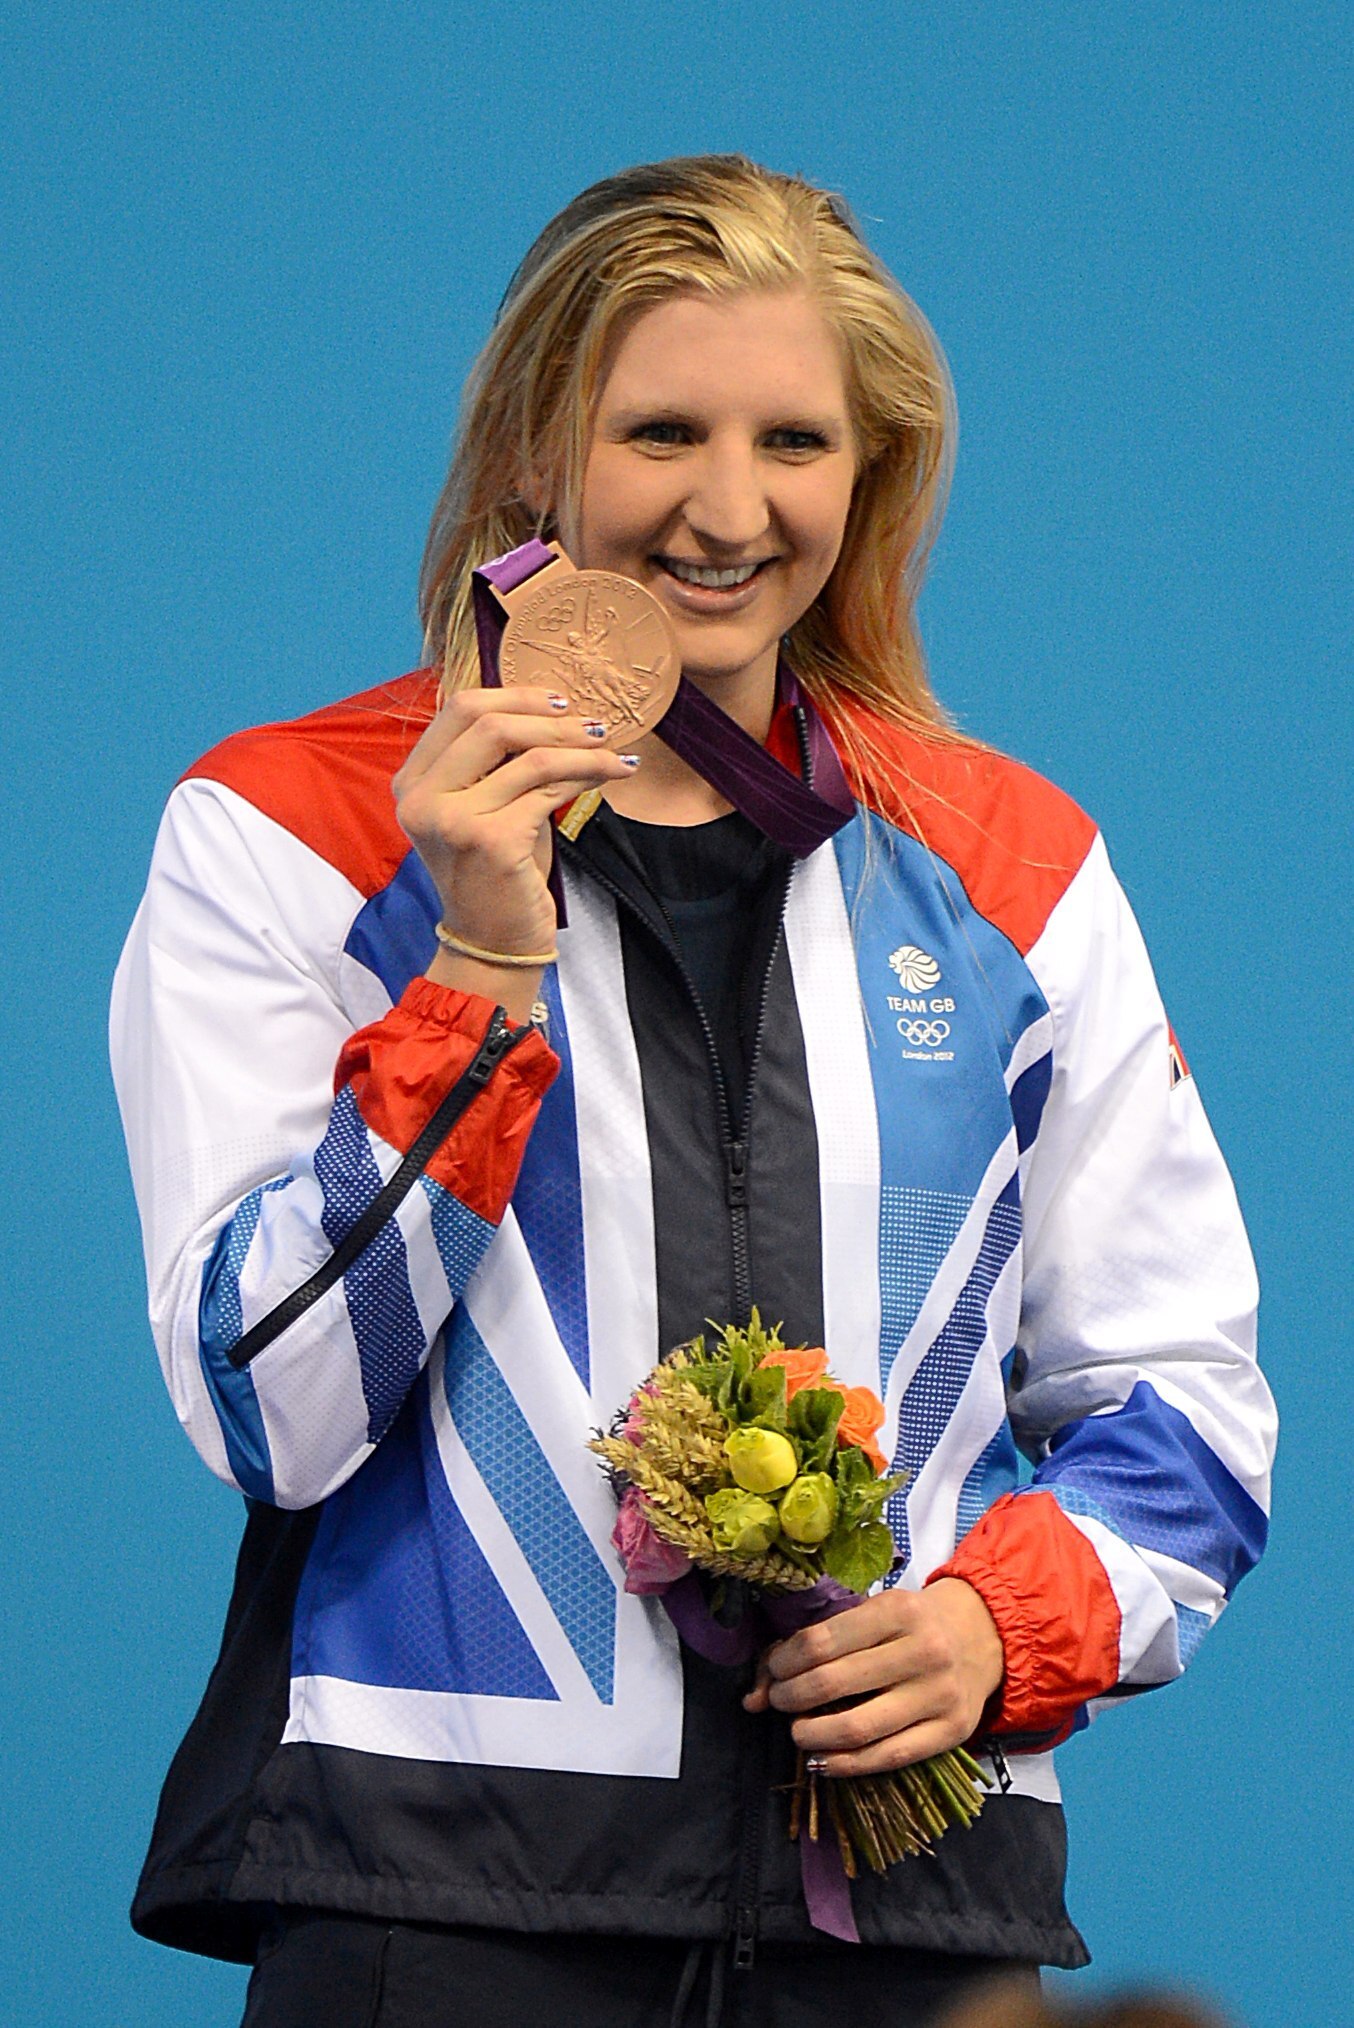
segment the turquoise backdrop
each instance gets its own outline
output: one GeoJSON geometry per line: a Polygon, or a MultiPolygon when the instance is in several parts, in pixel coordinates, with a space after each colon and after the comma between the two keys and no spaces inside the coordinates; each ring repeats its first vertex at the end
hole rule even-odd
{"type": "Polygon", "coordinates": [[[577,187],[636,158],[735,147],[842,189],[949,349],[963,417],[957,487],[924,606],[937,687],[968,725],[1054,776],[1101,820],[1154,952],[1166,998],[1237,1180],[1262,1266],[1266,1357],[1285,1417],[1273,1549],[1184,1684],[1117,1712],[1061,1755],[1073,1829],[1072,1902],[1097,1960],[1077,1989],[1147,1973],[1208,1988],[1252,2028],[1348,2019],[1348,1232],[1348,864],[1350,19],[1349,6],[894,0],[892,5],[551,6],[53,0],[4,10],[5,614],[7,1111],[10,1160],[3,1437],[6,2018],[40,2028],[230,2028],[245,1975],[140,1943],[124,1919],[162,1772],[211,1666],[241,1513],[176,1431],[145,1327],[136,1228],[104,1053],[106,987],[140,888],[159,808],[179,769],[224,732],[368,685],[415,661],[414,576],[465,369],[525,242],[577,187]]]}

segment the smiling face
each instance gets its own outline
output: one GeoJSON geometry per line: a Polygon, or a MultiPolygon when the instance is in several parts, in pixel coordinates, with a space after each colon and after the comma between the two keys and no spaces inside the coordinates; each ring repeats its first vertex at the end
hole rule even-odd
{"type": "Polygon", "coordinates": [[[779,638],[801,617],[826,583],[842,544],[856,468],[842,348],[813,298],[802,290],[744,292],[727,297],[678,296],[640,316],[621,341],[600,394],[571,554],[579,567],[612,569],[642,584],[660,599],[674,623],[685,672],[745,724],[769,712],[779,638]]]}

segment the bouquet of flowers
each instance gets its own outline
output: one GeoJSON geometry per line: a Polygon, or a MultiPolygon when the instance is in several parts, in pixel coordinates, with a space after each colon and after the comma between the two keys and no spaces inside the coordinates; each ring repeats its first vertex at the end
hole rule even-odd
{"type": "MultiPolygon", "coordinates": [[[[877,1442],[884,1406],[868,1388],[845,1385],[830,1375],[822,1348],[786,1347],[754,1310],[748,1328],[724,1327],[711,1346],[703,1336],[669,1354],[646,1378],[607,1434],[590,1443],[611,1474],[620,1504],[613,1540],[625,1566],[627,1591],[660,1595],[682,1637],[713,1660],[744,1661],[767,1642],[853,1605],[892,1569],[896,1550],[882,1510],[906,1475],[890,1475],[877,1442]]],[[[952,1823],[970,1824],[981,1808],[986,1778],[970,1755],[959,1748],[887,1774],[821,1781],[801,1752],[791,1793],[789,1836],[817,1843],[826,1817],[847,1879],[855,1878],[861,1858],[876,1872],[929,1846],[952,1823]]]]}

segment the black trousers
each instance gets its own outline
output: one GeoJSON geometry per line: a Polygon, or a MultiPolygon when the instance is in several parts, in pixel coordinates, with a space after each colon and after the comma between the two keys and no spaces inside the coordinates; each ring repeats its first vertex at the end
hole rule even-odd
{"type": "Polygon", "coordinates": [[[241,2028],[842,2028],[925,2028],[981,1979],[1017,1969],[1037,1988],[1038,1970],[974,1958],[825,1942],[814,1946],[760,1945],[750,1971],[731,1971],[728,1945],[626,1937],[564,1936],[398,1924],[297,1911],[281,1917],[260,1951],[241,2028]]]}

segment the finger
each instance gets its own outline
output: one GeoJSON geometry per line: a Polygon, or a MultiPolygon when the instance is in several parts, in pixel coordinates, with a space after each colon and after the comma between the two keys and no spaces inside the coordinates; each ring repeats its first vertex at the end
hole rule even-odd
{"type": "Polygon", "coordinates": [[[770,1649],[768,1657],[772,1675],[781,1681],[854,1652],[905,1636],[915,1617],[915,1596],[899,1589],[864,1599],[861,1603],[799,1632],[770,1649]]]}
{"type": "Polygon", "coordinates": [[[501,809],[460,813],[453,835],[445,840],[454,850],[483,852],[503,872],[515,872],[534,860],[542,874],[548,866],[549,836],[545,829],[549,819],[574,801],[580,794],[599,785],[595,779],[560,777],[508,800],[501,809]]]}
{"type": "Polygon", "coordinates": [[[479,781],[517,755],[535,749],[571,752],[596,750],[605,741],[606,727],[601,721],[573,716],[554,721],[538,717],[485,713],[441,754],[422,778],[423,785],[452,791],[479,781]]]}
{"type": "Polygon", "coordinates": [[[931,1720],[889,1735],[860,1749],[825,1754],[821,1772],[832,1779],[884,1773],[925,1760],[961,1744],[967,1735],[953,1722],[931,1720]]]}
{"type": "Polygon", "coordinates": [[[522,686],[505,690],[498,687],[465,689],[454,692],[444,701],[431,723],[411,751],[395,779],[407,786],[420,779],[445,750],[485,715],[534,716],[553,722],[571,716],[578,721],[567,696],[547,689],[522,686]]]}
{"type": "Polygon", "coordinates": [[[796,1719],[790,1728],[796,1745],[808,1754],[861,1751],[882,1739],[920,1724],[951,1719],[957,1727],[961,1721],[949,1702],[938,1695],[934,1686],[922,1684],[893,1688],[839,1710],[821,1711],[796,1719]]]}
{"type": "Polygon", "coordinates": [[[589,789],[628,778],[638,764],[637,757],[614,754],[604,749],[559,751],[547,748],[534,748],[510,760],[458,794],[467,815],[491,815],[519,804],[534,806],[542,797],[545,815],[589,789]]]}
{"type": "Polygon", "coordinates": [[[768,1701],[776,1709],[790,1713],[810,1711],[846,1697],[855,1697],[901,1684],[923,1673],[919,1657],[908,1652],[918,1644],[902,1641],[889,1641],[842,1657],[784,1680],[773,1680],[768,1701]]]}
{"type": "MultiPolygon", "coordinates": [[[[573,715],[556,719],[530,714],[483,711],[443,748],[417,778],[416,787],[452,793],[485,777],[515,755],[537,748],[585,752],[602,744],[607,730],[602,722],[573,715]]],[[[397,796],[415,784],[397,780],[397,796]]]]}
{"type": "Polygon", "coordinates": [[[589,751],[533,749],[464,789],[443,791],[430,776],[408,788],[399,798],[396,815],[402,828],[426,858],[428,851],[477,852],[492,846],[515,863],[532,855],[538,830],[553,812],[586,791],[626,778],[639,765],[637,757],[616,755],[602,749],[589,751]]]}
{"type": "Polygon", "coordinates": [[[758,1661],[756,1679],[752,1688],[743,1699],[744,1708],[750,1712],[762,1712],[769,1708],[769,1688],[772,1680],[765,1656],[758,1661]]]}

